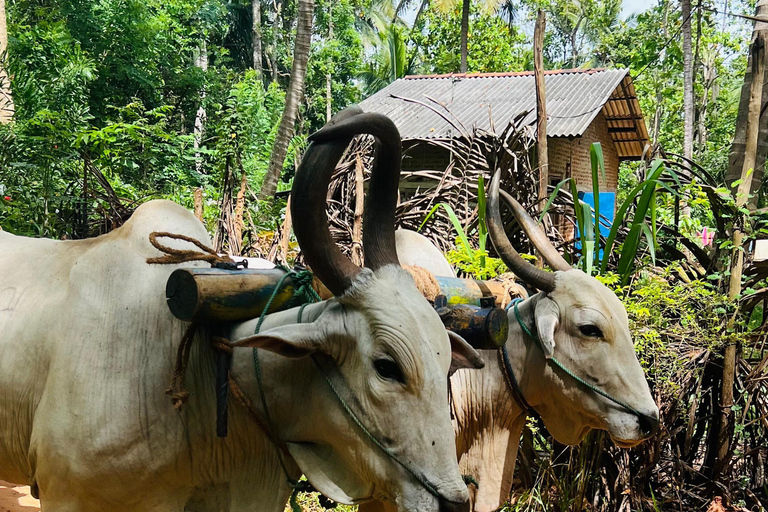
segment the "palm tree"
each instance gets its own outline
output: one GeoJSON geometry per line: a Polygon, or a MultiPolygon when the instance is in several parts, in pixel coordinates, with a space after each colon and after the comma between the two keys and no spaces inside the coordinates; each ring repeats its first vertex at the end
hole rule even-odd
{"type": "Polygon", "coordinates": [[[261,20],[261,0],[252,0],[252,54],[253,68],[260,80],[262,77],[262,43],[261,20]]]}
{"type": "Polygon", "coordinates": [[[402,28],[395,24],[391,24],[387,29],[383,38],[379,37],[379,42],[376,46],[377,50],[364,71],[359,74],[359,78],[363,81],[366,95],[371,95],[397,79],[413,72],[413,61],[408,61],[406,54],[406,44],[402,34],[402,28]]]}
{"type": "Polygon", "coordinates": [[[7,26],[5,10],[5,0],[0,0],[0,122],[9,121],[13,111],[13,103],[11,98],[10,83],[9,77],[5,72],[2,65],[7,47],[8,42],[7,35],[7,26]]]}
{"type": "Polygon", "coordinates": [[[314,0],[298,0],[298,7],[297,28],[290,80],[286,93],[285,106],[273,147],[269,166],[259,196],[261,200],[274,196],[278,182],[288,150],[289,144],[294,135],[299,105],[304,93],[304,84],[311,41],[314,6],[314,0]]]}
{"type": "MultiPolygon", "coordinates": [[[[471,0],[461,0],[462,17],[461,21],[460,68],[459,72],[466,73],[468,69],[468,47],[469,25],[469,17],[471,9],[471,0]]],[[[513,25],[513,21],[517,10],[514,0],[481,0],[481,9],[486,12],[499,12],[503,18],[507,21],[511,31],[513,25]]],[[[459,0],[435,0],[435,6],[441,11],[445,13],[453,11],[458,5],[459,0]]],[[[417,26],[423,12],[428,8],[430,0],[421,0],[417,14],[414,20],[413,27],[417,26]]],[[[395,15],[399,16],[409,8],[414,0],[400,0],[400,2],[395,10],[395,15]]]]}

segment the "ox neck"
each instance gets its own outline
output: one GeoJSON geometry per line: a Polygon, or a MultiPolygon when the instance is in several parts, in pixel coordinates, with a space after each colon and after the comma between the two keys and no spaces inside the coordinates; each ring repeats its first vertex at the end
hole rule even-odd
{"type": "MultiPolygon", "coordinates": [[[[240,444],[244,435],[248,437],[244,444],[251,445],[257,444],[260,452],[252,454],[253,458],[250,464],[264,467],[249,467],[248,473],[268,477],[263,481],[249,481],[246,486],[249,497],[245,500],[258,504],[257,509],[266,512],[282,512],[292,491],[289,482],[298,480],[302,473],[295,460],[272,441],[263,427],[267,422],[261,398],[263,392],[268,407],[273,435],[283,442],[291,441],[296,434],[291,430],[306,422],[302,415],[312,415],[311,408],[296,407],[292,405],[307,402],[306,390],[317,389],[326,383],[320,381],[310,358],[290,359],[263,350],[258,352],[263,379],[260,387],[254,372],[252,348],[239,348],[234,350],[231,374],[250,401],[258,414],[260,422],[256,422],[240,403],[231,399],[230,406],[238,411],[238,420],[230,429],[230,438],[234,445],[240,444]]],[[[260,331],[263,332],[274,327],[298,322],[299,307],[265,316],[260,331]]],[[[325,301],[303,307],[302,318],[303,323],[311,322],[319,317],[331,301],[325,301]]],[[[231,339],[238,339],[254,333],[258,319],[253,319],[235,326],[230,333],[231,339]]]]}
{"type": "MultiPolygon", "coordinates": [[[[534,410],[539,402],[536,385],[537,375],[541,375],[544,370],[545,362],[544,356],[536,341],[525,332],[518,321],[513,307],[509,307],[507,311],[509,322],[509,332],[505,346],[507,351],[512,372],[517,382],[522,399],[534,410]]],[[[522,320],[535,335],[536,331],[535,309],[537,301],[544,296],[542,291],[517,304],[518,311],[522,320]]]]}

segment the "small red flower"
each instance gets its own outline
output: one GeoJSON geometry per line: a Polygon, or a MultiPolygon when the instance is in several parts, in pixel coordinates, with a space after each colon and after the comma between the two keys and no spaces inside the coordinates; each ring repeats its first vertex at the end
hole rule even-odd
{"type": "Polygon", "coordinates": [[[7,195],[3,197],[5,201],[6,200],[7,201],[11,201],[11,196],[10,196],[7,195]]]}

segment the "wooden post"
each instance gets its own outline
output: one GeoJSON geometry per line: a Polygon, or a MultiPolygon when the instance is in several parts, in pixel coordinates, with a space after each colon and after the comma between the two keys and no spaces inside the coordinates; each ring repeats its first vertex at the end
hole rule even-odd
{"type": "Polygon", "coordinates": [[[546,22],[544,10],[539,10],[534,32],[534,70],[536,93],[537,119],[537,151],[539,174],[539,209],[542,209],[547,200],[548,174],[547,121],[545,82],[543,64],[543,45],[546,22]]]}
{"type": "Polygon", "coordinates": [[[243,218],[245,202],[245,192],[248,186],[247,177],[245,170],[240,163],[240,160],[238,156],[238,164],[240,164],[242,174],[241,175],[241,180],[240,187],[236,196],[234,222],[234,237],[230,241],[230,249],[233,254],[239,254],[242,252],[243,244],[242,234],[244,227],[244,222],[243,218]]]}
{"type": "Polygon", "coordinates": [[[355,201],[354,220],[352,236],[352,251],[351,258],[354,263],[359,266],[363,266],[362,237],[362,226],[364,207],[364,166],[360,154],[357,154],[355,164],[355,201]]]}
{"type": "Polygon", "coordinates": [[[286,205],[286,212],[281,232],[280,249],[283,256],[283,259],[286,264],[288,263],[288,258],[290,235],[292,227],[291,204],[292,195],[289,195],[286,205]]]}
{"type": "MultiPolygon", "coordinates": [[[[746,145],[740,180],[736,195],[736,206],[740,209],[748,203],[752,182],[752,176],[756,163],[762,99],[762,88],[765,71],[765,34],[756,30],[751,47],[752,79],[749,94],[749,104],[746,131],[746,145]]],[[[730,435],[732,419],[733,391],[735,376],[737,348],[733,343],[725,347],[721,399],[721,424],[719,436],[717,466],[718,470],[722,469],[727,462],[730,446],[730,435]]],[[[731,300],[736,299],[741,292],[741,283],[744,259],[743,250],[743,234],[740,224],[745,218],[739,212],[734,222],[733,243],[728,295],[731,300]]]]}

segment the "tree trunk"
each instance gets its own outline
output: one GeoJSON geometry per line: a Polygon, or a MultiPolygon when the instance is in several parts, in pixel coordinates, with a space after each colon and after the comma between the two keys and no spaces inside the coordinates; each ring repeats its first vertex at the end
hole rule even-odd
{"type": "MultiPolygon", "coordinates": [[[[663,112],[663,94],[664,84],[660,83],[662,74],[656,68],[656,105],[653,123],[653,137],[652,141],[654,148],[658,142],[660,130],[661,120],[663,112]]],[[[662,28],[662,38],[666,41],[668,37],[668,11],[669,3],[664,1],[663,7],[662,28]]],[[[664,62],[666,58],[666,50],[662,49],[659,59],[660,64],[664,62]]]]}
{"type": "Polygon", "coordinates": [[[470,0],[463,0],[462,3],[461,36],[461,54],[460,73],[466,73],[468,69],[467,63],[468,55],[468,40],[469,22],[470,6],[471,8],[470,0]]]}
{"type": "Polygon", "coordinates": [[[259,79],[261,79],[263,74],[262,65],[262,44],[261,21],[261,9],[260,0],[253,0],[252,7],[252,14],[253,18],[252,27],[252,53],[253,67],[259,79]]]}
{"type": "MultiPolygon", "coordinates": [[[[746,118],[744,154],[739,184],[736,193],[736,206],[740,209],[746,205],[751,191],[752,181],[749,175],[756,167],[760,127],[761,107],[763,103],[763,86],[765,78],[766,33],[760,25],[766,25],[756,21],[750,53],[751,66],[750,85],[746,118]]],[[[721,400],[721,423],[718,444],[717,470],[724,468],[730,457],[730,446],[732,423],[733,389],[735,378],[737,348],[733,343],[726,347],[724,355],[721,400]]],[[[739,212],[740,219],[734,219],[733,246],[729,283],[729,298],[734,301],[741,292],[741,283],[744,255],[742,248],[743,242],[742,222],[746,219],[739,212]]],[[[757,7],[759,17],[762,9],[767,9],[768,0],[759,0],[757,7]]],[[[747,78],[745,73],[745,83],[747,78]]]]}
{"type": "Polygon", "coordinates": [[[279,36],[281,24],[282,2],[277,0],[274,7],[275,9],[274,15],[271,45],[269,49],[269,62],[271,74],[271,80],[276,83],[279,77],[277,58],[277,49],[279,41],[279,36]]]}
{"type": "MultiPolygon", "coordinates": [[[[206,112],[203,103],[206,95],[203,89],[200,93],[200,104],[196,114],[194,125],[193,146],[195,150],[195,167],[198,174],[202,173],[202,158],[199,149],[202,143],[206,118],[206,112]]],[[[204,40],[195,59],[195,66],[203,70],[204,72],[208,70],[208,62],[207,47],[204,40]]]]}
{"type": "MultiPolygon", "coordinates": [[[[332,116],[332,81],[333,59],[329,57],[328,66],[328,71],[326,75],[326,122],[329,122],[332,116]]],[[[333,22],[333,5],[332,1],[329,5],[329,21],[328,42],[333,42],[333,31],[334,27],[333,22]]]]}
{"type": "Polygon", "coordinates": [[[200,187],[195,188],[193,197],[194,201],[194,215],[200,222],[204,223],[204,206],[203,189],[200,187]]]}
{"type": "Polygon", "coordinates": [[[546,23],[546,18],[543,10],[539,10],[534,30],[534,69],[536,96],[537,120],[537,164],[539,171],[539,188],[538,192],[539,208],[543,208],[548,196],[548,153],[546,100],[545,81],[543,61],[543,46],[546,23]]]}
{"type": "Polygon", "coordinates": [[[275,194],[278,182],[287,153],[289,143],[294,135],[294,130],[300,102],[303,96],[307,62],[309,54],[312,31],[314,0],[299,0],[297,28],[290,82],[286,94],[286,103],[273,148],[269,166],[259,196],[260,201],[275,194]]]}
{"type": "Polygon", "coordinates": [[[691,22],[691,0],[681,0],[683,27],[682,25],[683,39],[684,77],[683,98],[684,96],[684,127],[683,156],[688,159],[692,159],[693,153],[693,139],[694,117],[693,92],[693,64],[692,45],[691,22]]]}
{"type": "MultiPolygon", "coordinates": [[[[741,93],[734,140],[729,157],[729,164],[726,174],[726,182],[730,190],[733,182],[740,179],[745,158],[747,137],[746,132],[750,98],[753,79],[754,57],[754,52],[750,52],[741,93]]],[[[766,158],[768,151],[768,115],[761,115],[757,151],[752,173],[750,190],[758,191],[762,183],[766,158]]],[[[760,36],[763,40],[768,39],[768,23],[756,21],[753,33],[753,43],[760,36]]],[[[757,0],[755,17],[768,18],[768,0],[757,0]]],[[[763,84],[762,89],[761,110],[768,104],[768,84],[763,84]]],[[[757,194],[748,200],[750,207],[755,207],[757,203],[757,194]]],[[[764,70],[768,63],[763,63],[764,70]]]]}
{"type": "Polygon", "coordinates": [[[583,19],[579,19],[570,35],[571,51],[571,68],[576,68],[578,64],[579,51],[578,44],[578,32],[583,19]]]}
{"type": "Polygon", "coordinates": [[[5,0],[0,0],[0,123],[10,121],[14,110],[13,102],[11,97],[10,80],[2,65],[7,47],[8,42],[7,35],[7,25],[5,9],[5,0]]]}

